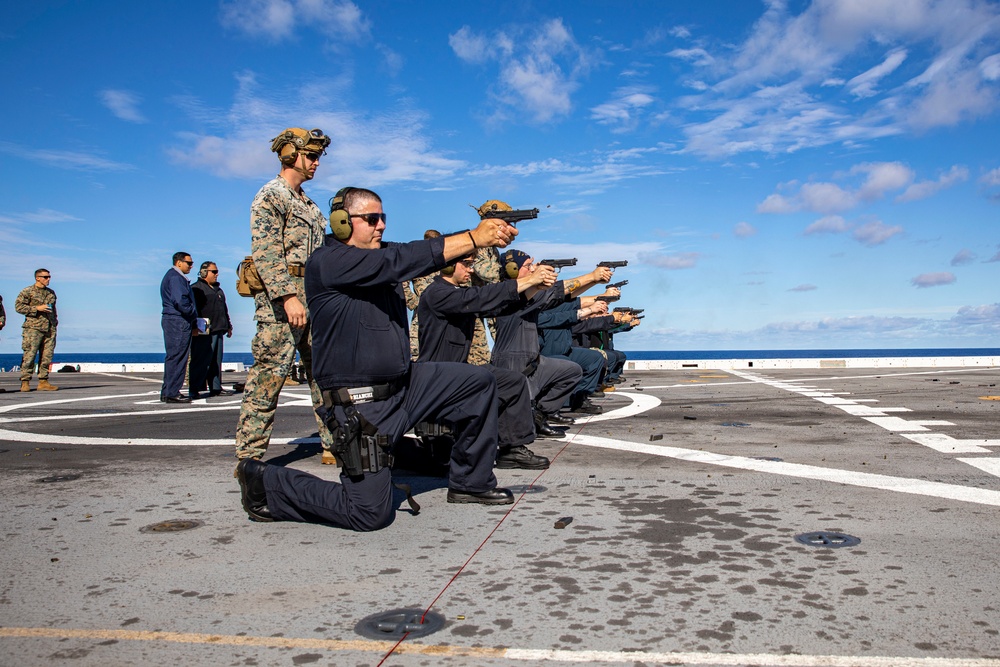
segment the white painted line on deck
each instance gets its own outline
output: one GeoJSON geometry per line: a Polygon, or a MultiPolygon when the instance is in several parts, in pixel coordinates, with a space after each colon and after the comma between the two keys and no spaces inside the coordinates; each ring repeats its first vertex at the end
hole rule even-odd
{"type": "Polygon", "coordinates": [[[781,654],[741,654],[698,652],[606,651],[488,647],[467,647],[451,645],[427,644],[411,641],[399,644],[357,639],[342,640],[298,637],[231,635],[181,632],[102,629],[0,627],[0,638],[25,639],[132,641],[197,645],[255,647],[287,649],[311,649],[334,653],[359,652],[383,655],[391,649],[395,654],[447,658],[468,658],[473,661],[499,660],[543,662],[566,662],[600,664],[630,663],[684,665],[715,665],[729,667],[752,665],[760,667],[1000,667],[1000,660],[991,658],[914,657],[781,654]]]}
{"type": "Polygon", "coordinates": [[[961,486],[944,483],[859,472],[778,461],[771,461],[713,453],[707,451],[631,442],[581,434],[573,436],[573,444],[645,454],[691,462],[786,476],[910,494],[942,498],[993,506],[1000,506],[1000,491],[961,486]]]}
{"type": "Polygon", "coordinates": [[[1000,477],[1000,458],[995,458],[984,457],[980,458],[958,458],[959,461],[971,465],[992,475],[1000,477]]]}

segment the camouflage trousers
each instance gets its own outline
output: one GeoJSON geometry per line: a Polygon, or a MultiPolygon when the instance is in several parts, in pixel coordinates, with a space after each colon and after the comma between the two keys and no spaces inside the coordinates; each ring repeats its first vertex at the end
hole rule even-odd
{"type": "Polygon", "coordinates": [[[38,377],[42,380],[47,380],[49,376],[49,367],[52,362],[56,340],[56,331],[54,327],[48,331],[43,331],[36,329],[24,328],[23,332],[22,345],[23,355],[20,380],[24,382],[31,381],[36,355],[40,354],[38,377]]]}
{"type": "MultiPolygon", "coordinates": [[[[481,318],[477,318],[475,322],[474,330],[468,359],[468,363],[475,365],[485,365],[490,363],[491,351],[487,340],[485,327],[481,318]]],[[[491,334],[495,340],[496,332],[494,319],[490,318],[487,322],[490,328],[491,334]]]]}
{"type": "MultiPolygon", "coordinates": [[[[311,335],[308,326],[304,329],[296,329],[285,323],[257,323],[257,332],[250,347],[255,361],[248,373],[236,434],[236,457],[241,458],[251,457],[260,458],[265,454],[269,443],[280,392],[298,351],[308,380],[313,407],[322,406],[321,392],[312,376],[311,351],[311,335]]],[[[333,438],[329,430],[319,417],[314,412],[323,449],[332,450],[333,438]]]]}

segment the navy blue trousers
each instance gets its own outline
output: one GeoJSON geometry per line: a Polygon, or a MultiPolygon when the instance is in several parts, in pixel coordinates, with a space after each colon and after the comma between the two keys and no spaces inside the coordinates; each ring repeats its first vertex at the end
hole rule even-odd
{"type": "Polygon", "coordinates": [[[180,317],[162,315],[161,319],[165,348],[165,353],[163,380],[160,396],[166,398],[179,396],[183,385],[192,336],[192,323],[180,317]]]}
{"type": "Polygon", "coordinates": [[[189,393],[193,397],[199,392],[206,389],[206,382],[208,390],[218,392],[222,390],[221,375],[221,367],[223,355],[223,341],[226,331],[220,331],[206,335],[201,335],[191,338],[191,344],[189,374],[189,393]]]}
{"type": "Polygon", "coordinates": [[[545,414],[553,414],[562,408],[581,379],[582,372],[580,366],[564,357],[556,357],[540,356],[537,368],[528,379],[532,393],[532,397],[538,409],[545,414]]]}
{"type": "MultiPolygon", "coordinates": [[[[460,491],[481,492],[497,487],[493,469],[497,455],[498,407],[496,380],[488,369],[463,363],[424,362],[411,365],[409,384],[387,400],[357,405],[358,411],[396,444],[414,424],[424,421],[441,422],[451,425],[455,441],[450,462],[449,487],[460,491]]],[[[322,523],[362,531],[376,530],[390,524],[394,516],[390,470],[385,468],[376,473],[365,473],[364,478],[356,482],[342,474],[340,483],[326,481],[304,472],[278,466],[269,466],[263,475],[268,507],[275,519],[322,523]]],[[[338,419],[344,420],[342,408],[337,407],[338,419]]]]}
{"type": "Polygon", "coordinates": [[[264,473],[264,484],[268,508],[275,519],[281,520],[328,524],[358,531],[374,531],[389,525],[394,517],[390,470],[385,468],[376,473],[365,473],[363,480],[356,482],[342,474],[340,483],[327,481],[299,470],[277,466],[267,466],[264,473]]]}

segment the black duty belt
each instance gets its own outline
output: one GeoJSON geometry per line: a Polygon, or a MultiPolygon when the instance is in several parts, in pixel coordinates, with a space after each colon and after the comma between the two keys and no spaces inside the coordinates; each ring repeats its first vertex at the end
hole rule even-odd
{"type": "Polygon", "coordinates": [[[361,404],[369,402],[386,400],[396,394],[406,385],[408,373],[389,383],[355,387],[340,387],[322,391],[324,403],[328,408],[337,405],[361,404]]]}
{"type": "Polygon", "coordinates": [[[290,275],[295,277],[304,278],[305,276],[305,266],[301,264],[287,264],[287,270],[290,275]]]}

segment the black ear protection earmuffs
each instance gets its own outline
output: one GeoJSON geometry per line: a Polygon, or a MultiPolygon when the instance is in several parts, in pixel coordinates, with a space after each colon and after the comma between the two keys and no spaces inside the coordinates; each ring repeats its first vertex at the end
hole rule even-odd
{"type": "Polygon", "coordinates": [[[344,200],[347,194],[356,188],[350,187],[345,187],[338,191],[330,201],[330,208],[329,219],[332,233],[334,237],[341,241],[345,241],[353,234],[353,229],[349,213],[344,207],[344,200]]]}

